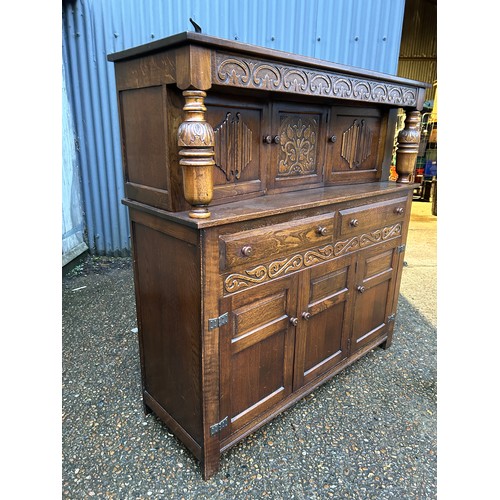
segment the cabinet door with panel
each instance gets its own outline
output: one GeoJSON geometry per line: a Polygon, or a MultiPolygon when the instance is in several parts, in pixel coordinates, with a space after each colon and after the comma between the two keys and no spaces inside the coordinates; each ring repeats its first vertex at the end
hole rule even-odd
{"type": "Polygon", "coordinates": [[[354,254],[319,265],[301,273],[299,300],[299,324],[297,330],[295,363],[294,372],[294,390],[307,383],[327,371],[346,358],[348,351],[349,322],[351,313],[351,295],[354,282],[355,258],[354,254]]]}
{"type": "Polygon", "coordinates": [[[401,238],[395,239],[360,252],[358,256],[354,292],[354,305],[350,351],[353,353],[378,337],[389,332],[391,317],[395,312],[393,308],[397,273],[398,269],[401,238]]]}
{"type": "Polygon", "coordinates": [[[324,161],[326,133],[327,110],[323,107],[311,105],[302,105],[289,103],[275,102],[272,107],[272,115],[270,135],[264,137],[264,141],[269,142],[271,149],[271,162],[269,172],[269,187],[276,190],[292,188],[293,189],[305,185],[322,184],[324,176],[324,161]]]}
{"type": "Polygon", "coordinates": [[[290,394],[292,390],[295,331],[294,323],[296,318],[297,292],[297,274],[221,299],[221,310],[228,312],[228,322],[220,328],[220,415],[228,418],[228,426],[220,432],[221,441],[233,434],[290,394]]]}
{"type": "Polygon", "coordinates": [[[333,107],[329,124],[328,137],[326,153],[326,169],[327,183],[352,183],[373,181],[380,178],[384,147],[386,121],[381,111],[375,108],[346,107],[333,107]]]}
{"type": "Polygon", "coordinates": [[[213,173],[214,177],[214,204],[218,204],[235,197],[262,194],[265,189],[265,167],[268,162],[269,150],[262,145],[262,126],[268,119],[268,108],[267,104],[249,99],[235,99],[214,94],[206,98],[207,111],[206,120],[213,127],[215,144],[214,153],[215,168],[213,173]]]}

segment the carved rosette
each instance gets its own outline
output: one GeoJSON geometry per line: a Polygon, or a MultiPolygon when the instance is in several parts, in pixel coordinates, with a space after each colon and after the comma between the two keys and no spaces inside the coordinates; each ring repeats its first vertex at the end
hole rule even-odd
{"type": "Polygon", "coordinates": [[[185,99],[184,114],[184,120],[178,128],[178,145],[182,148],[179,152],[181,166],[183,173],[183,181],[184,197],[193,208],[188,214],[193,218],[207,218],[211,216],[207,207],[213,196],[213,182],[214,150],[215,141],[212,126],[205,121],[206,108],[204,104],[205,92],[194,90],[183,91],[185,99]]]}
{"type": "Polygon", "coordinates": [[[418,154],[420,139],[420,121],[421,117],[419,111],[411,111],[406,113],[405,128],[400,131],[398,135],[398,146],[396,156],[396,171],[398,175],[397,183],[410,183],[410,177],[413,173],[416,159],[418,154]]]}

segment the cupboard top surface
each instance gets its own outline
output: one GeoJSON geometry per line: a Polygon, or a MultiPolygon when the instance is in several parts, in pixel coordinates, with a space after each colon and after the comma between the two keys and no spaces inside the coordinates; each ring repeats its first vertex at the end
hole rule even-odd
{"type": "Polygon", "coordinates": [[[154,208],[144,204],[125,198],[122,202],[126,205],[193,228],[202,229],[292,212],[354,200],[360,200],[374,196],[388,194],[399,193],[403,196],[407,195],[408,191],[414,188],[415,184],[399,184],[388,181],[336,186],[332,186],[300,191],[289,192],[266,196],[210,207],[211,215],[210,219],[193,219],[189,217],[188,212],[170,212],[154,208]]]}

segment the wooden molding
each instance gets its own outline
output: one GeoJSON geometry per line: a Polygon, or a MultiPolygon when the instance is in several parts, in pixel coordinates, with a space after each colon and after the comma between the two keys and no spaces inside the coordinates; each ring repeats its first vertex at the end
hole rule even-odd
{"type": "Polygon", "coordinates": [[[248,58],[217,51],[215,58],[215,63],[212,69],[212,82],[216,84],[272,91],[313,95],[365,102],[382,103],[407,107],[414,107],[418,104],[419,93],[418,88],[409,86],[386,83],[362,77],[353,77],[340,73],[285,64],[248,58]]]}

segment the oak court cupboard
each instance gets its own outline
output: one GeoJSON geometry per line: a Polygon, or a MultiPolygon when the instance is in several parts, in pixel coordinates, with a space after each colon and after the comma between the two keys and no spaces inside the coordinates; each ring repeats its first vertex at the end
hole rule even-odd
{"type": "Polygon", "coordinates": [[[144,409],[155,413],[201,462],[205,480],[218,471],[220,454],[375,347],[391,345],[413,189],[412,175],[419,144],[419,122],[427,84],[192,32],[187,32],[107,56],[114,62],[119,109],[126,204],[130,217],[144,409]],[[398,133],[397,182],[388,182],[398,107],[406,111],[405,128],[398,133]]]}

